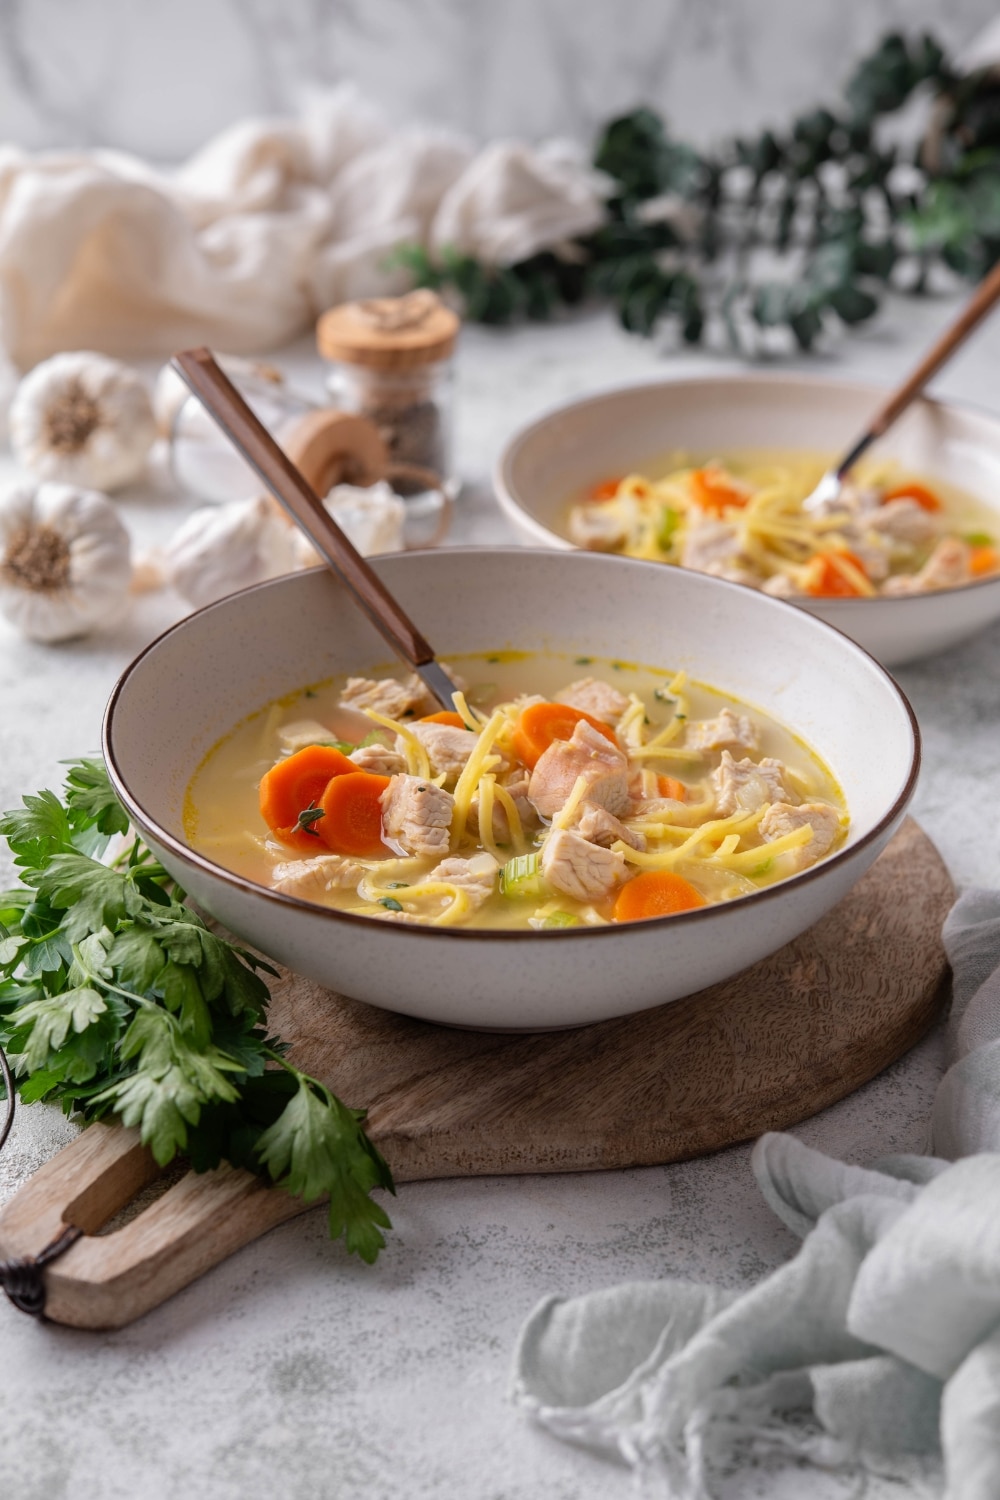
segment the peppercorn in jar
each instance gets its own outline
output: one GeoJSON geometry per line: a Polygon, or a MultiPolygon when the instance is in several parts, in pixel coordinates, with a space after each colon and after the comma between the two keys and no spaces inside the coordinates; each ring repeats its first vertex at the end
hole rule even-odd
{"type": "Polygon", "coordinates": [[[366,418],[378,430],[388,453],[387,479],[397,493],[416,504],[435,494],[450,502],[459,488],[452,469],[451,438],[453,355],[460,324],[457,316],[430,290],[418,290],[397,298],[380,298],[342,304],[324,313],[317,326],[318,352],[333,365],[327,383],[336,406],[366,418]]]}

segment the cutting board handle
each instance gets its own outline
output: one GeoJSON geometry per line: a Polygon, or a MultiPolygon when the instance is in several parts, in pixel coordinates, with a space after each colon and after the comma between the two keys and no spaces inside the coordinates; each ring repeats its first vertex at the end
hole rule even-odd
{"type": "Polygon", "coordinates": [[[83,1236],[45,1270],[46,1315],[54,1321],[82,1328],[112,1328],[126,1325],[270,1227],[302,1211],[304,1204],[286,1193],[270,1190],[260,1178],[227,1166],[199,1175],[189,1172],[123,1227],[102,1235],[101,1228],[161,1175],[161,1169],[139,1141],[138,1132],[94,1123],[41,1168],[5,1206],[0,1217],[0,1259],[35,1257],[70,1225],[83,1230],[83,1236]]]}

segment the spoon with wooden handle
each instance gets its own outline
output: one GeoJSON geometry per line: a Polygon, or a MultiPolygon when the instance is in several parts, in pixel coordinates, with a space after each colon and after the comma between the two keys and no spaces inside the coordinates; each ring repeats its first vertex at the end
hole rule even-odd
{"type": "Polygon", "coordinates": [[[176,353],[170,363],[295,523],[303,531],[331,571],[344,583],[367,615],[397,653],[417,673],[433,696],[446,709],[452,709],[455,687],[437,661],[433,649],[324,507],[318,495],[268,432],[206,348],[197,348],[176,353]]]}
{"type": "Polygon", "coordinates": [[[910,375],[885,401],[871,420],[866,430],[835,467],[826,472],[810,495],[803,502],[803,511],[810,512],[825,509],[838,499],[844,478],[871,444],[884,434],[920,393],[929,381],[960,347],[992,308],[1000,296],[1000,261],[983,280],[958,317],[949,325],[910,375]]]}

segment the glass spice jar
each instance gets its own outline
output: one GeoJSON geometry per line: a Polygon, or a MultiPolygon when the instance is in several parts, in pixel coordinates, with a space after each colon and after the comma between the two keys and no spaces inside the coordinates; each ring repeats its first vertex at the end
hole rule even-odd
{"type": "MultiPolygon", "coordinates": [[[[205,502],[219,503],[252,497],[260,492],[260,480],[220,430],[197,397],[193,395],[168,366],[162,392],[158,382],[157,401],[159,419],[168,440],[172,478],[181,490],[205,502]]],[[[290,387],[281,371],[270,365],[230,356],[221,356],[220,364],[258,417],[280,445],[286,445],[291,434],[317,410],[317,404],[290,387]]]]}
{"type": "Polygon", "coordinates": [[[342,304],[323,313],[316,328],[319,354],[332,364],[327,384],[336,405],[371,421],[382,437],[389,455],[388,481],[401,497],[427,500],[436,494],[451,502],[459,487],[452,465],[453,354],[460,325],[459,317],[430,290],[419,290],[397,298],[381,298],[342,304]]]}

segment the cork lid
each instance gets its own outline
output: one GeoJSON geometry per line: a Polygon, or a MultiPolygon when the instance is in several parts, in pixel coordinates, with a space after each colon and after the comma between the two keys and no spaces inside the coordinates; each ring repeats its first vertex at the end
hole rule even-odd
{"type": "Polygon", "coordinates": [[[385,477],[390,459],[384,442],[375,425],[360,416],[324,408],[309,413],[301,418],[284,438],[284,451],[322,498],[337,484],[369,486],[385,477]]]}
{"type": "Polygon", "coordinates": [[[420,289],[398,298],[379,298],[341,304],[322,314],[317,325],[317,347],[323,358],[387,370],[404,370],[447,358],[453,351],[460,326],[459,317],[431,290],[420,289]]]}

